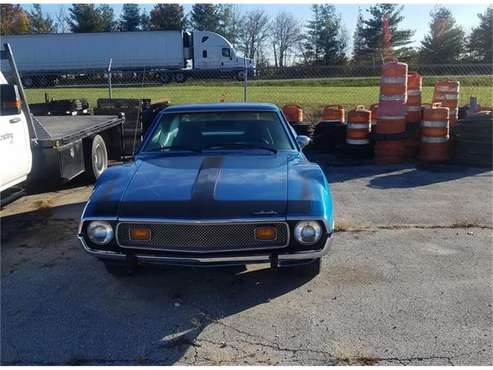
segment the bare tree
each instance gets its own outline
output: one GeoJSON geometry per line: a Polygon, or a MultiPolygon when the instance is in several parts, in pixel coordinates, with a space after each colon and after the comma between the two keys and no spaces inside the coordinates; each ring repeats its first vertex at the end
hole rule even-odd
{"type": "Polygon", "coordinates": [[[301,28],[299,24],[293,16],[286,12],[280,12],[272,21],[269,28],[271,32],[270,37],[273,49],[275,65],[277,67],[285,67],[289,52],[293,50],[302,37],[301,28]]]}
{"type": "Polygon", "coordinates": [[[269,28],[269,19],[263,10],[258,9],[248,12],[242,19],[242,26],[240,30],[238,46],[244,52],[247,57],[253,59],[257,56],[263,55],[262,48],[270,35],[268,34],[269,28]]]}
{"type": "Polygon", "coordinates": [[[58,33],[63,33],[67,32],[68,27],[67,24],[67,17],[64,5],[60,5],[58,8],[57,14],[55,16],[55,32],[58,33]]]}

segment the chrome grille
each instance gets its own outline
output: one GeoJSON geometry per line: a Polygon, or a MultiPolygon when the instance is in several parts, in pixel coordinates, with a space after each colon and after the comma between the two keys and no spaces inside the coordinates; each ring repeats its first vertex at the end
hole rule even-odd
{"type": "Polygon", "coordinates": [[[217,252],[272,248],[279,248],[287,246],[289,239],[289,233],[287,224],[282,222],[266,223],[226,223],[204,224],[169,223],[125,223],[118,224],[117,233],[117,240],[119,245],[124,248],[134,248],[139,249],[193,252],[217,252]],[[277,231],[277,238],[271,241],[257,240],[254,234],[256,227],[274,226],[277,231]],[[130,239],[130,230],[135,227],[145,227],[151,229],[151,239],[147,241],[136,241],[130,239]]]}

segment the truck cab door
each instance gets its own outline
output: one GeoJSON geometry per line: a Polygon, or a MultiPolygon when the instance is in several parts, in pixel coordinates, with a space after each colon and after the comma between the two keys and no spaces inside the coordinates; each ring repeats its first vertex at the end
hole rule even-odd
{"type": "Polygon", "coordinates": [[[0,109],[0,192],[26,180],[31,170],[32,160],[29,132],[26,119],[20,107],[20,100],[16,86],[5,84],[1,84],[1,94],[0,98],[1,102],[0,109]]]}
{"type": "Polygon", "coordinates": [[[231,69],[237,67],[236,58],[235,54],[233,49],[228,47],[223,47],[218,50],[219,52],[219,60],[220,68],[223,69],[227,69],[225,70],[231,69]]]}

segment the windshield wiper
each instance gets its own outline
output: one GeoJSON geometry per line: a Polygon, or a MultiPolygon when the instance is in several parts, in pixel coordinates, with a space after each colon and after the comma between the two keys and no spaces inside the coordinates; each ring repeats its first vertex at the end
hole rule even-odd
{"type": "Polygon", "coordinates": [[[235,148],[258,149],[265,150],[269,151],[273,153],[277,153],[276,149],[268,146],[264,146],[251,143],[236,142],[232,142],[230,143],[226,143],[216,144],[210,145],[202,149],[204,150],[218,148],[216,149],[227,148],[225,149],[231,148],[235,148]]]}
{"type": "Polygon", "coordinates": [[[202,151],[198,149],[185,146],[175,145],[171,145],[169,146],[165,146],[151,149],[146,151],[147,152],[157,152],[167,150],[181,150],[190,151],[198,153],[201,153],[202,151]]]}

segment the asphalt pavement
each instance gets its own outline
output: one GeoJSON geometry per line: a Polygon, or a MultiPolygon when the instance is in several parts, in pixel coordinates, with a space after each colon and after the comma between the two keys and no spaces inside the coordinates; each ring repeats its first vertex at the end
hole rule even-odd
{"type": "Polygon", "coordinates": [[[452,167],[418,168],[412,165],[373,166],[341,166],[326,158],[319,158],[331,183],[335,204],[337,233],[332,252],[324,258],[321,275],[312,279],[299,275],[275,272],[262,265],[249,266],[248,271],[171,267],[146,269],[131,277],[118,278],[108,274],[101,263],[83,252],[75,236],[80,214],[91,187],[77,183],[56,192],[28,196],[6,207],[1,213],[1,364],[56,364],[62,365],[107,364],[191,364],[204,365],[237,364],[274,365],[388,364],[403,365],[492,365],[493,288],[492,280],[493,172],[482,169],[452,167]]]}

